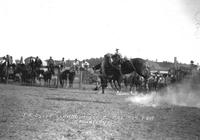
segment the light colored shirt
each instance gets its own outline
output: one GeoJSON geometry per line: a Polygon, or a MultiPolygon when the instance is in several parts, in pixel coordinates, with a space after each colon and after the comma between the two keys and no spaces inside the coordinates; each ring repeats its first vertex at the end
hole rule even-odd
{"type": "Polygon", "coordinates": [[[74,66],[78,66],[79,65],[79,61],[74,61],[73,64],[74,66]]]}
{"type": "Polygon", "coordinates": [[[83,67],[81,68],[88,68],[89,67],[89,63],[86,61],[84,62],[83,62],[81,66],[83,67]]]}

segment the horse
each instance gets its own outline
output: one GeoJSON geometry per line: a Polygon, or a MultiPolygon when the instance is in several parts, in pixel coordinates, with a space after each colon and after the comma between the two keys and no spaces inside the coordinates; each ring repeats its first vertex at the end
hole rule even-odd
{"type": "Polygon", "coordinates": [[[99,90],[97,89],[101,88],[101,80],[100,76],[102,72],[101,67],[101,63],[98,64],[92,67],[92,69],[95,73],[96,71],[96,77],[94,81],[96,84],[96,88],[95,86],[94,90],[99,90]],[[97,71],[98,71],[98,72],[97,73],[97,71]]]}
{"type": "Polygon", "coordinates": [[[113,65],[118,69],[120,70],[120,75],[129,74],[133,72],[136,72],[138,75],[143,77],[144,78],[144,82],[145,90],[148,91],[148,79],[149,79],[151,74],[150,72],[150,68],[147,61],[141,58],[134,58],[129,60],[125,58],[120,58],[122,57],[118,54],[114,54],[116,55],[112,55],[112,61],[113,59],[112,65],[113,65]]]}
{"type": "Polygon", "coordinates": [[[69,72],[69,76],[68,74],[69,78],[68,76],[69,82],[69,87],[72,88],[73,88],[73,83],[75,78],[76,72],[76,70],[72,68],[71,68],[69,72]]]}
{"type": "Polygon", "coordinates": [[[108,53],[109,54],[105,54],[103,60],[101,64],[101,74],[100,76],[102,89],[102,93],[104,93],[105,88],[107,87],[107,83],[110,83],[111,87],[114,89],[116,89],[117,92],[120,92],[121,88],[121,84],[122,78],[121,68],[118,66],[118,62],[114,61],[114,64],[113,61],[113,57],[114,59],[113,55],[108,53]],[[117,86],[116,84],[117,81],[117,86]],[[113,85],[114,83],[114,86],[113,85]],[[115,86],[115,88],[114,87],[115,86]]]}
{"type": "Polygon", "coordinates": [[[60,79],[59,81],[60,73],[60,67],[58,66],[54,66],[53,71],[53,73],[51,73],[51,81],[53,82],[53,86],[57,88],[59,87],[59,83],[60,79]]]}
{"type": "Polygon", "coordinates": [[[40,74],[40,78],[41,76],[44,80],[44,85],[48,87],[52,87],[52,86],[56,88],[60,87],[59,86],[60,76],[61,71],[60,73],[60,67],[58,66],[53,66],[50,70],[47,66],[47,70],[44,70],[44,69],[39,72],[41,72],[40,74]]]}
{"type": "Polygon", "coordinates": [[[15,78],[14,71],[16,67],[16,64],[12,63],[14,64],[10,64],[7,69],[8,73],[7,71],[8,77],[8,79],[10,79],[14,80],[15,78]]]}
{"type": "Polygon", "coordinates": [[[67,86],[67,81],[69,81],[69,88],[73,88],[73,83],[75,78],[76,72],[74,68],[75,67],[69,67],[71,68],[67,68],[63,70],[60,74],[60,83],[63,88],[66,83],[67,86]]]}
{"type": "Polygon", "coordinates": [[[148,81],[151,75],[150,69],[149,65],[147,61],[141,58],[134,58],[130,60],[130,61],[135,68],[136,72],[141,76],[144,78],[144,82],[145,90],[147,91],[149,90],[148,83],[150,81],[148,81]]]}
{"type": "Polygon", "coordinates": [[[32,71],[31,67],[29,65],[21,64],[17,64],[15,70],[14,69],[14,74],[15,76],[18,75],[21,83],[26,83],[28,82],[32,84],[36,81],[35,80],[36,75],[35,71],[32,71]]]}
{"type": "Polygon", "coordinates": [[[46,71],[45,71],[41,73],[43,77],[44,81],[44,85],[48,87],[50,87],[51,80],[52,72],[53,71],[48,70],[46,71]]]}
{"type": "Polygon", "coordinates": [[[38,60],[40,59],[38,57],[36,61],[36,59],[35,57],[29,56],[31,57],[27,57],[25,60],[25,65],[26,73],[24,74],[28,75],[29,79],[31,80],[31,84],[34,84],[36,80],[37,78],[38,80],[39,74],[39,70],[41,65],[42,65],[41,61],[39,64],[37,61],[38,60]]]}
{"type": "Polygon", "coordinates": [[[135,86],[135,90],[133,91],[137,91],[142,89],[143,85],[144,78],[138,74],[134,71],[135,72],[133,72],[129,74],[125,74],[123,77],[124,83],[126,90],[128,87],[129,86],[130,87],[129,90],[132,94],[133,87],[135,86]]]}
{"type": "Polygon", "coordinates": [[[66,83],[67,84],[68,77],[69,71],[69,69],[65,69],[61,71],[60,76],[60,84],[63,89],[66,83]]]}
{"type": "Polygon", "coordinates": [[[1,82],[4,82],[5,81],[7,76],[7,72],[6,68],[7,66],[6,65],[6,61],[1,64],[0,65],[0,76],[1,82]]]}
{"type": "Polygon", "coordinates": [[[13,77],[13,73],[14,69],[13,71],[15,65],[11,63],[10,58],[10,56],[5,56],[7,57],[0,57],[1,62],[0,63],[0,77],[2,82],[6,82],[5,81],[7,82],[10,77],[13,77]]]}

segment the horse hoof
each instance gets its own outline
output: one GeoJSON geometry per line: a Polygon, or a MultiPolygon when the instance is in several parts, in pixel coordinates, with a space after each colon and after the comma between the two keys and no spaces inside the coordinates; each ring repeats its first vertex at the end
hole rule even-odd
{"type": "Polygon", "coordinates": [[[120,94],[120,91],[118,91],[117,90],[116,95],[120,94]]]}

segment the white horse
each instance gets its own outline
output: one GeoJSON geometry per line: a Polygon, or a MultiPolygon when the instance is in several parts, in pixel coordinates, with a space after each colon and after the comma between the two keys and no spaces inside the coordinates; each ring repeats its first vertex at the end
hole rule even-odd
{"type": "Polygon", "coordinates": [[[58,88],[59,86],[59,82],[60,68],[59,67],[55,67],[54,70],[54,72],[51,76],[51,82],[52,82],[54,87],[58,88]]]}

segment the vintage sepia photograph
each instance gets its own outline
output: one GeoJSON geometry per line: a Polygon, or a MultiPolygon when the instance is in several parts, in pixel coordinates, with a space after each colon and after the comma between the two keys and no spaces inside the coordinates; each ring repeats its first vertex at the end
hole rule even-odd
{"type": "Polygon", "coordinates": [[[200,0],[0,0],[0,140],[200,140],[200,12],[200,0]]]}

